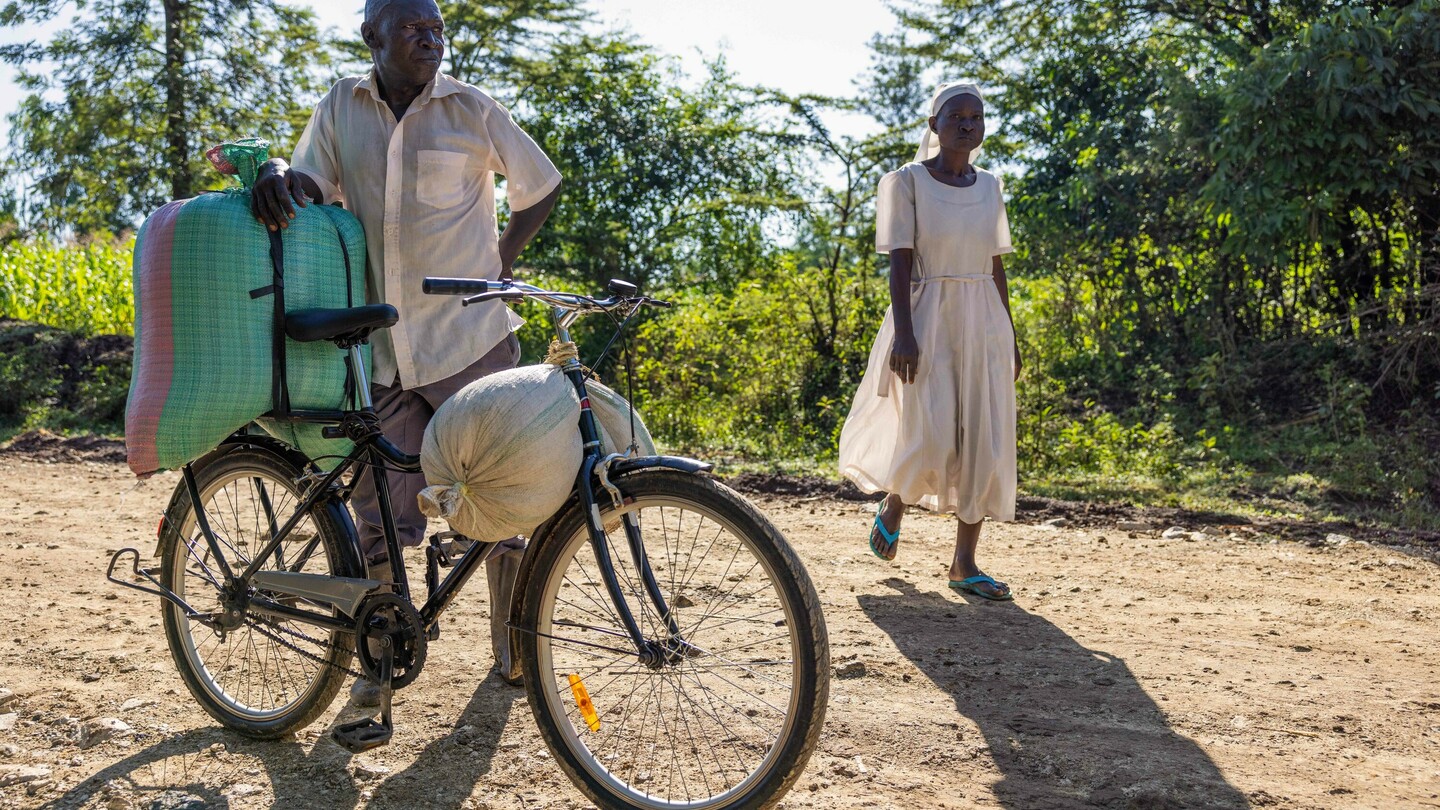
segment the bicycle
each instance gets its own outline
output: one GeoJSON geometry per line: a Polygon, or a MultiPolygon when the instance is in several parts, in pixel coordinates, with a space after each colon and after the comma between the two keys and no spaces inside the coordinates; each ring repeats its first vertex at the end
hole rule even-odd
{"type": "MultiPolygon", "coordinates": [[[[830,679],[828,642],[818,597],[803,566],[780,532],[745,499],[707,475],[712,466],[686,457],[605,454],[586,390],[587,371],[573,356],[560,367],[579,397],[583,460],[568,503],[532,533],[509,608],[509,626],[535,721],[556,762],[581,790],[601,807],[751,808],[771,806],[798,780],[822,728],[830,679]]],[[[438,534],[426,546],[426,601],[418,606],[411,596],[386,486],[387,470],[420,471],[419,461],[385,439],[371,403],[361,350],[371,333],[399,321],[393,306],[290,312],[283,326],[296,341],[330,340],[346,352],[348,410],[285,413],[286,420],[321,426],[325,436],[353,441],[353,449],[329,471],[277,439],[241,433],[185,467],[158,530],[159,577],[132,547],[115,552],[106,575],[113,582],[162,597],[163,622],[171,655],[192,696],[221,724],[249,737],[270,739],[300,730],[327,709],[347,674],[369,678],[382,688],[381,716],[338,725],[330,737],[353,753],[386,744],[394,734],[390,695],[418,679],[446,608],[496,543],[474,543],[461,555],[438,534]],[[374,477],[393,584],[367,578],[347,500],[366,471],[374,477]],[[131,558],[132,582],[114,575],[122,559],[131,558]]],[[[613,280],[604,299],[509,282],[426,278],[425,293],[466,296],[462,303],[530,298],[548,304],[557,340],[570,343],[569,328],[584,314],[607,313],[618,323],[615,338],[642,307],[669,305],[640,295],[634,285],[613,280]]]]}

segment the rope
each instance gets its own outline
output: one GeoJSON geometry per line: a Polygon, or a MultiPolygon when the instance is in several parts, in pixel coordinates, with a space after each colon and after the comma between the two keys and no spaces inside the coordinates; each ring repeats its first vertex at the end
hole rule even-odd
{"type": "Polygon", "coordinates": [[[578,360],[579,354],[576,344],[572,342],[562,342],[556,339],[552,339],[544,362],[556,366],[562,366],[571,360],[578,360]]]}
{"type": "MultiPolygon", "coordinates": [[[[562,342],[552,338],[544,363],[560,367],[572,360],[578,360],[579,354],[576,344],[572,342],[562,342]]],[[[581,364],[581,368],[585,371],[588,378],[592,378],[600,383],[600,378],[588,367],[581,364]]]]}

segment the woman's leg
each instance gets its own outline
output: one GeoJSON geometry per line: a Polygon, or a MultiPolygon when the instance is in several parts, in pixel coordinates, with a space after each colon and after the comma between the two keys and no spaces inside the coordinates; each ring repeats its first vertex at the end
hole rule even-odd
{"type": "MultiPolygon", "coordinates": [[[[958,521],[956,546],[949,575],[950,580],[958,581],[984,574],[975,562],[975,554],[984,521],[972,523],[958,521]]],[[[995,586],[979,582],[976,587],[995,597],[1001,597],[1009,592],[1009,586],[998,581],[995,586]]]]}

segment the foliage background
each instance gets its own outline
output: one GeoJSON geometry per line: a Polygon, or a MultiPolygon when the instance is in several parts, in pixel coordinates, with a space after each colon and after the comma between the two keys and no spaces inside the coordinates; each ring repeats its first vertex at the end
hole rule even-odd
{"type": "MultiPolygon", "coordinates": [[[[832,474],[836,440],[888,298],[883,258],[873,252],[873,192],[880,175],[908,160],[929,88],[938,79],[972,75],[985,82],[992,123],[984,164],[1005,175],[1018,252],[1007,265],[1026,373],[1020,384],[1022,487],[1033,493],[1292,513],[1345,514],[1399,526],[1440,526],[1440,0],[1247,3],[1035,0],[898,0],[895,30],[877,34],[853,98],[793,97],[736,82],[721,61],[690,77],[647,46],[595,25],[583,4],[566,0],[493,0],[443,4],[450,28],[451,72],[497,95],[544,145],[568,179],[562,202],[523,260],[544,283],[591,291],[610,277],[630,278],[679,305],[641,320],[599,369],[608,381],[631,385],[652,429],[673,448],[752,466],[832,474]],[[848,139],[825,129],[825,110],[858,111],[874,119],[874,136],[848,139]]],[[[2,313],[87,334],[127,331],[131,308],[126,231],[158,202],[211,184],[197,161],[201,144],[257,131],[287,144],[326,81],[365,55],[356,45],[318,32],[307,13],[274,1],[245,3],[247,25],[289,38],[286,50],[266,50],[267,38],[235,39],[220,3],[134,1],[71,4],[80,21],[52,43],[0,53],[21,65],[43,56],[62,69],[26,74],[34,95],[10,121],[17,160],[48,167],[31,186],[10,188],[7,245],[0,257],[2,313]],[[282,71],[293,104],[244,110],[220,99],[237,69],[282,71]],[[160,59],[155,48],[177,24],[195,46],[178,61],[160,59]]],[[[118,431],[113,408],[71,405],[13,358],[0,371],[0,423],[118,431]]],[[[0,24],[60,12],[52,5],[12,1],[0,10],[0,24]]],[[[580,331],[584,350],[592,358],[609,334],[593,322],[580,331]]],[[[524,332],[528,357],[543,352],[544,334],[524,332]]],[[[95,391],[125,375],[107,364],[95,391]]]]}

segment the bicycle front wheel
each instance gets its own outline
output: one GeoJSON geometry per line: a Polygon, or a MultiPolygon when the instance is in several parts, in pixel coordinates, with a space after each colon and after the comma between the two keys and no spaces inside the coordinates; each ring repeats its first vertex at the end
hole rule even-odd
{"type": "MultiPolygon", "coordinates": [[[[165,630],[172,656],[187,687],[205,710],[224,725],[254,738],[272,739],[305,727],[328,707],[340,687],[351,658],[353,634],[324,630],[302,622],[248,614],[237,628],[222,634],[188,617],[182,609],[167,601],[162,607],[165,630]]],[[[282,454],[260,447],[233,450],[194,468],[205,515],[231,571],[241,572],[303,501],[297,482],[304,472],[282,454]]],[[[203,614],[221,611],[223,578],[199,524],[185,485],[181,482],[167,510],[161,534],[162,583],[203,614]]],[[[267,557],[262,569],[340,576],[358,575],[341,545],[351,541],[352,528],[324,502],[306,513],[281,545],[267,557]]],[[[334,614],[333,608],[276,595],[290,606],[334,614]]]]}
{"type": "Polygon", "coordinates": [[[667,470],[650,470],[627,477],[619,486],[625,496],[622,508],[602,507],[612,562],[626,600],[647,639],[673,642],[672,618],[686,651],[653,668],[641,662],[607,591],[580,511],[565,516],[538,548],[522,605],[522,659],[532,712],[551,752],[581,790],[602,807],[679,808],[762,808],[776,802],[796,782],[819,736],[828,694],[829,660],[827,636],[817,596],[805,570],[778,530],[738,494],[709,478],[667,470]],[[637,528],[650,569],[671,615],[661,615],[628,548],[625,520],[637,528]]]}

